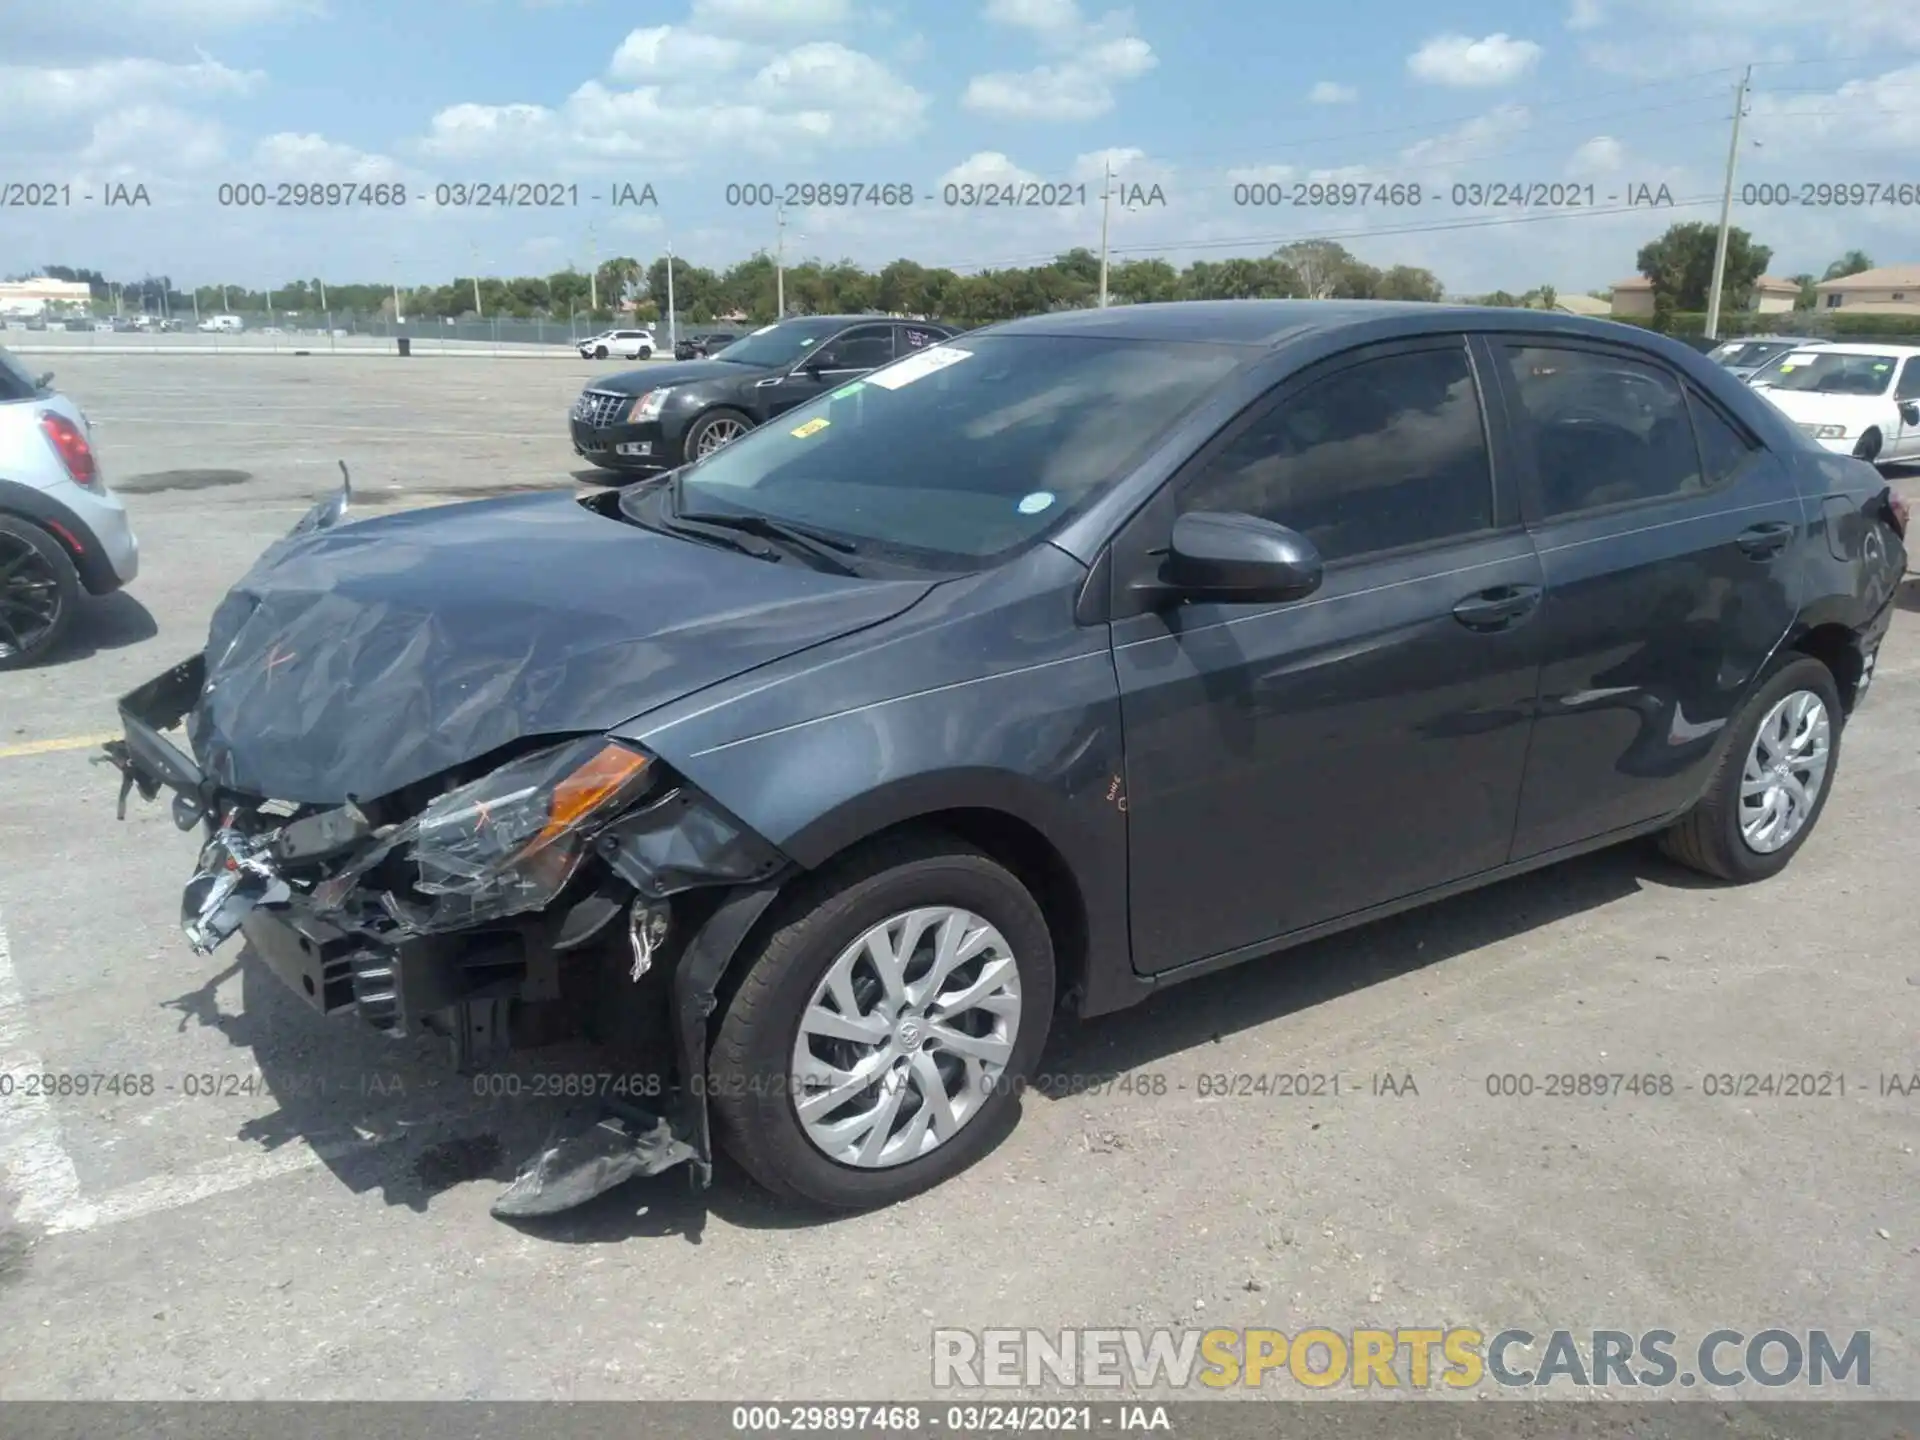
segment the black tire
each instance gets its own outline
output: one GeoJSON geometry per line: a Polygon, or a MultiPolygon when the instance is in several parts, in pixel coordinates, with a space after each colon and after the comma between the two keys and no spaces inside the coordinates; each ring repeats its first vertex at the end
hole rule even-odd
{"type": "Polygon", "coordinates": [[[1695,871],[1730,883],[1743,884],[1766,879],[1782,871],[1816,828],[1832,790],[1841,756],[1844,719],[1838,687],[1831,671],[1822,661],[1802,655],[1793,655],[1780,660],[1736,718],[1731,737],[1699,802],[1660,837],[1661,848],[1670,858],[1695,871]],[[1796,690],[1811,691],[1825,704],[1830,728],[1829,753],[1821,790],[1806,821],[1789,842],[1771,853],[1757,852],[1742,837],[1739,812],[1743,769],[1763,720],[1777,702],[1796,690]]]}
{"type": "Polygon", "coordinates": [[[1853,453],[1855,457],[1871,463],[1875,462],[1880,452],[1882,444],[1881,432],[1876,429],[1871,429],[1863,434],[1853,453]]]}
{"type": "Polygon", "coordinates": [[[651,347],[642,346],[639,350],[636,358],[643,361],[651,359],[654,352],[651,347]]]}
{"type": "Polygon", "coordinates": [[[1044,915],[1025,887],[995,860],[956,839],[926,834],[862,846],[805,881],[799,891],[781,901],[724,1013],[709,1058],[709,1091],[719,1140],[755,1181],[778,1196],[832,1210],[860,1210],[890,1204],[941,1183],[981,1158],[1002,1132],[1045,1045],[1055,994],[1054,951],[1044,915]],[[886,1168],[862,1168],[838,1163],[810,1142],[795,1111],[796,1085],[789,1081],[800,1019],[821,979],[847,945],[880,921],[919,905],[959,905],[990,922],[1006,940],[1020,975],[1021,1018],[1009,1061],[990,1097],[948,1139],[923,1156],[886,1168]]]}
{"type": "Polygon", "coordinates": [[[593,354],[593,358],[601,360],[608,358],[608,348],[604,345],[600,345],[595,347],[593,354]]]}
{"type": "Polygon", "coordinates": [[[41,573],[31,602],[18,594],[9,601],[7,576],[0,576],[0,671],[23,669],[38,663],[56,650],[65,637],[80,601],[81,587],[77,571],[63,546],[50,534],[28,521],[0,513],[0,567],[19,575],[29,566],[41,573]],[[53,607],[50,625],[37,619],[24,647],[18,642],[29,614],[38,614],[49,598],[53,607]]]}
{"type": "Polygon", "coordinates": [[[720,421],[729,421],[737,424],[749,431],[754,427],[751,418],[743,412],[721,406],[700,416],[687,431],[683,444],[683,456],[689,461],[699,457],[699,445],[704,436],[720,421]]]}

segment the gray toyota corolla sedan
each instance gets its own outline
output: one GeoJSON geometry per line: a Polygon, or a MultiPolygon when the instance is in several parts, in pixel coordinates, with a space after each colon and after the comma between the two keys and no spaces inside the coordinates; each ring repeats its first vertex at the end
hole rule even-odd
{"type": "Polygon", "coordinates": [[[871,1206],[929,1187],[976,1160],[1011,1115],[1060,1008],[1091,1016],[1140,1002],[1165,985],[1596,847],[1657,831],[1676,860],[1731,883],[1771,877],[1807,842],[1832,788],[1847,720],[1866,691],[1905,563],[1906,508],[1869,465],[1825,452],[1717,364],[1674,342],[1611,323],[1523,311],[1337,301],[1142,305],[1018,320],[912,353],[663,478],[622,492],[506,498],[343,523],[339,496],[269,551],[217,609],[205,650],[122,701],[124,791],[173,792],[176,822],[205,836],[182,922],[201,953],[236,936],[318,1012],[446,1038],[462,1067],[582,1030],[616,1057],[589,1079],[604,1118],[537,1155],[495,1209],[513,1215],[562,1208],[622,1177],[685,1162],[707,1179],[713,1134],[766,1187],[829,1207],[871,1206]],[[191,755],[160,733],[183,721],[191,755]]]}

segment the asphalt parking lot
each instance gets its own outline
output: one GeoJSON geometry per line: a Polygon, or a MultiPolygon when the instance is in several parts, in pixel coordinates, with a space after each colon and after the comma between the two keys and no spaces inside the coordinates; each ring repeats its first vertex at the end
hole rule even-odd
{"type": "Polygon", "coordinates": [[[127,594],[90,606],[72,650],[46,669],[0,676],[0,1072],[151,1077],[116,1094],[0,1097],[0,1399],[931,1397],[931,1331],[938,1327],[1220,1326],[1532,1329],[1872,1331],[1874,1397],[1920,1399],[1920,1095],[1901,1092],[1920,1066],[1920,964],[1911,850],[1920,842],[1920,621],[1897,620],[1817,834],[1782,878],[1739,892],[1705,885],[1639,846],[1607,852],[1192,984],[1124,1015],[1057,1029],[1042,1072],[1100,1078],[1094,1094],[1056,1083],[1026,1097],[1021,1123],[985,1161],[947,1186],[883,1213],[825,1222],[784,1212],[728,1166],[702,1198],[679,1172],[631,1184],[566,1217],[514,1228],[486,1208],[553,1115],[529,1101],[480,1099],[430,1051],[313,1017],[245,954],[192,955],[176,920],[195,845],[154,805],[115,822],[116,775],[89,762],[123,692],[198,648],[214,604],[253,559],[350,465],[367,511],[579,482],[563,418],[589,362],[77,355],[44,362],[97,423],[101,457],[141,533],[143,574],[127,594]],[[1487,1077],[1596,1072],[1673,1076],[1671,1095],[1491,1096],[1487,1077]],[[1844,1095],[1718,1097],[1706,1076],[1843,1075],[1844,1095]],[[1211,1094],[1217,1075],[1338,1075],[1338,1095],[1211,1094]]]}

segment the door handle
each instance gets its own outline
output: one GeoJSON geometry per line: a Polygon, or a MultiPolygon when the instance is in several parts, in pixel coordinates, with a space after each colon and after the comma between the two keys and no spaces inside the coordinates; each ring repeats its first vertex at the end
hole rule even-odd
{"type": "Polygon", "coordinates": [[[1504,585],[1481,591],[1462,599],[1453,608],[1452,613],[1459,622],[1468,628],[1481,631],[1494,631],[1508,628],[1529,616],[1539,605],[1542,594],[1540,587],[1528,585],[1504,585]]]}
{"type": "Polygon", "coordinates": [[[1786,546],[1794,531],[1794,526],[1786,522],[1767,522],[1750,528],[1739,535],[1736,542],[1744,554],[1753,559],[1762,560],[1773,557],[1786,546]]]}

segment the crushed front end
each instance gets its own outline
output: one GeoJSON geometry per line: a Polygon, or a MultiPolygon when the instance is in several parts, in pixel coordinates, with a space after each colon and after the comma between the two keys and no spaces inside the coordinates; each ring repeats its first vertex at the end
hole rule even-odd
{"type": "Polygon", "coordinates": [[[163,733],[190,720],[208,690],[205,658],[194,656],[121,700],[122,737],[104,748],[122,775],[121,815],[132,790],[151,800],[170,790],[176,825],[204,836],[198,864],[183,888],[181,924],[194,951],[207,955],[239,935],[292,991],[325,1016],[351,1015],[393,1036],[440,1035],[456,1068],[473,1071],[516,1048],[584,1037],[621,1048],[647,1044],[678,1098],[665,1116],[609,1101],[609,1118],[552,1146],[531,1164],[496,1214],[551,1213],[636,1175],[690,1160],[703,1183],[711,1173],[701,1069],[713,986],[743,931],[741,898],[758,914],[789,862],[643,750],[599,735],[527,740],[377,799],[307,804],[228,790],[163,733]],[[718,914],[724,950],[696,944],[718,914]]]}

